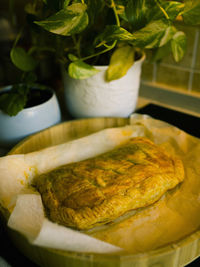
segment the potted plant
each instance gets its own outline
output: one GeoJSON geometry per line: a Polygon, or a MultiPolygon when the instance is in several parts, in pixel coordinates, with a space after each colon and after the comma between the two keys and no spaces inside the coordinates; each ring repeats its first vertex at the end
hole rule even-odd
{"type": "Polygon", "coordinates": [[[21,74],[21,78],[18,83],[2,87],[0,91],[0,146],[7,148],[11,147],[25,137],[36,132],[51,126],[61,121],[61,114],[59,104],[55,93],[53,89],[41,83],[36,83],[37,77],[34,71],[37,65],[37,61],[32,57],[25,53],[22,48],[16,48],[11,51],[11,57],[12,59],[22,72],[21,74]]]}
{"type": "Polygon", "coordinates": [[[171,52],[176,62],[181,60],[186,49],[186,37],[184,33],[176,28],[174,23],[179,16],[187,24],[200,24],[200,4],[198,0],[187,1],[147,0],[48,0],[27,1],[25,8],[32,33],[32,45],[28,52],[20,51],[16,43],[11,52],[13,63],[19,66],[20,53],[25,55],[37,55],[43,50],[49,51],[63,66],[63,75],[67,105],[72,115],[76,117],[107,116],[127,116],[134,111],[135,106],[134,97],[137,98],[141,66],[146,50],[150,50],[154,58],[159,60],[171,52]],[[139,78],[133,78],[131,71],[136,72],[139,78]],[[106,90],[101,84],[103,80],[106,90]]]}
{"type": "Polygon", "coordinates": [[[51,126],[61,121],[61,114],[58,102],[54,91],[50,88],[48,88],[38,84],[17,84],[10,86],[5,86],[0,92],[0,146],[8,148],[11,147],[25,137],[36,132],[51,126]]]}

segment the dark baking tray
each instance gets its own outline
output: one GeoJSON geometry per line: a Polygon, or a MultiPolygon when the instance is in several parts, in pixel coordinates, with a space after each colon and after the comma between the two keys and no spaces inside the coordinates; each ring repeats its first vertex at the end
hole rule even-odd
{"type": "MultiPolygon", "coordinates": [[[[198,117],[174,110],[167,108],[162,107],[154,104],[149,104],[144,107],[135,111],[138,113],[143,114],[147,114],[153,117],[154,118],[167,122],[179,128],[192,135],[196,137],[200,137],[200,117],[198,117]]],[[[200,114],[200,109],[199,112],[200,114]]]]}

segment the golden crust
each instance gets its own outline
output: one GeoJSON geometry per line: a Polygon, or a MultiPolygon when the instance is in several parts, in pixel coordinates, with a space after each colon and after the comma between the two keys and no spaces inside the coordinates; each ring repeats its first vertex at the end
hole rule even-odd
{"type": "Polygon", "coordinates": [[[147,206],[155,202],[168,190],[173,188],[184,179],[184,170],[181,160],[169,157],[165,152],[147,138],[139,137],[130,139],[126,144],[111,151],[96,157],[79,162],[68,164],[40,176],[35,179],[34,183],[41,195],[47,214],[53,222],[80,229],[88,229],[94,226],[112,221],[128,211],[147,206]]]}

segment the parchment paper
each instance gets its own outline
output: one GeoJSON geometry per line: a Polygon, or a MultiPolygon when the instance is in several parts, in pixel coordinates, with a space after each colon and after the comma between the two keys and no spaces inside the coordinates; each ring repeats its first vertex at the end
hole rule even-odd
{"type": "Polygon", "coordinates": [[[121,248],[134,253],[143,252],[160,247],[180,239],[196,230],[200,224],[200,143],[199,139],[195,138],[176,128],[166,123],[153,119],[148,116],[134,114],[129,121],[131,125],[119,128],[107,129],[83,138],[60,145],[24,155],[13,155],[0,158],[0,202],[3,207],[9,210],[11,215],[8,221],[8,226],[18,231],[27,237],[30,242],[37,245],[66,250],[103,253],[108,252],[119,252],[121,248]],[[138,211],[133,215],[119,222],[107,226],[101,229],[96,229],[90,232],[84,234],[56,224],[49,221],[44,215],[41,198],[39,194],[28,188],[28,186],[35,175],[42,173],[69,162],[77,161],[94,156],[109,150],[116,146],[125,142],[132,136],[145,136],[149,138],[159,145],[165,147],[169,154],[176,154],[181,158],[184,164],[185,172],[185,178],[183,183],[174,189],[166,193],[159,201],[148,207],[138,211]]]}

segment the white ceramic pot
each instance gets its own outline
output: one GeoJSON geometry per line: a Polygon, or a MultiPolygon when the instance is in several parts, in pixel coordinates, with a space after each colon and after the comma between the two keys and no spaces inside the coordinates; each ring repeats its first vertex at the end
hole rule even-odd
{"type": "MultiPolygon", "coordinates": [[[[29,135],[49,127],[60,122],[61,120],[61,114],[59,105],[55,94],[52,89],[48,88],[50,92],[50,96],[48,100],[43,103],[29,108],[25,108],[21,111],[15,116],[10,116],[6,114],[0,110],[0,146],[5,147],[11,147],[25,137],[29,135]]],[[[5,91],[10,90],[11,86],[9,86],[2,89],[1,92],[5,91]]]]}
{"type": "Polygon", "coordinates": [[[105,75],[107,66],[96,66],[96,68],[100,70],[97,74],[89,78],[81,80],[73,79],[67,75],[66,71],[63,72],[64,91],[66,107],[72,116],[76,118],[91,117],[127,117],[135,110],[137,102],[140,83],[140,79],[141,71],[142,64],[145,58],[144,54],[139,60],[134,63],[132,67],[128,70],[127,74],[120,79],[109,82],[105,81],[105,75]]]}

